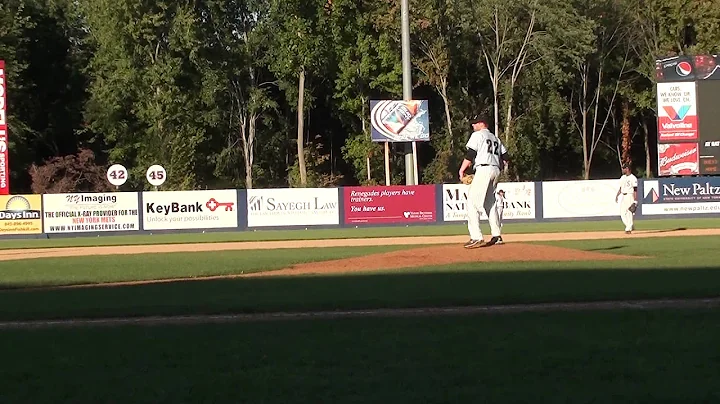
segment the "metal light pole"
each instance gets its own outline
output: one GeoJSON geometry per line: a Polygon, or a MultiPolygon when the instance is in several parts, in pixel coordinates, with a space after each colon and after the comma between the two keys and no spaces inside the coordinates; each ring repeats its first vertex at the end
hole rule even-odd
{"type": "MultiPolygon", "coordinates": [[[[401,0],[401,24],[402,46],[402,63],[403,85],[403,98],[406,102],[412,100],[412,86],[411,71],[410,46],[409,0],[401,0]]],[[[405,143],[405,169],[406,185],[416,185],[415,172],[415,155],[414,151],[415,142],[410,143],[405,143]]]]}

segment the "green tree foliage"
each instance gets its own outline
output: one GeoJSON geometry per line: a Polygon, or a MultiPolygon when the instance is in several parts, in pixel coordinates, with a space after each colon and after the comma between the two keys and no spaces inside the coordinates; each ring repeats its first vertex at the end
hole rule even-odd
{"type": "MultiPolygon", "coordinates": [[[[7,0],[0,2],[0,59],[6,60],[12,192],[28,192],[35,181],[38,188],[71,178],[52,167],[92,154],[93,179],[107,165],[120,162],[131,170],[127,189],[148,189],[144,174],[150,164],[163,164],[169,173],[164,189],[193,189],[211,187],[269,187],[380,184],[385,183],[384,146],[370,141],[369,101],[402,98],[400,1],[394,0],[7,0]]],[[[412,74],[414,98],[430,100],[431,142],[419,145],[419,164],[423,182],[453,181],[470,132],[469,117],[481,112],[495,117],[493,125],[510,149],[513,163],[505,178],[524,180],[589,178],[617,176],[620,156],[634,161],[649,176],[656,164],[654,59],[661,56],[719,52],[720,0],[697,1],[643,0],[489,0],[414,0],[410,1],[412,74]]],[[[403,144],[390,145],[390,182],[404,183],[403,144]]]]}

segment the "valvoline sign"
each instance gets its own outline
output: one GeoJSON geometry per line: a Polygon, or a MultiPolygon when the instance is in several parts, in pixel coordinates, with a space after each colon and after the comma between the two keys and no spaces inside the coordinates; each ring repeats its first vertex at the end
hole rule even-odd
{"type": "Polygon", "coordinates": [[[694,140],[698,139],[698,124],[696,94],[696,84],[693,82],[673,82],[669,83],[657,83],[657,90],[658,120],[658,141],[662,143],[672,143],[680,141],[694,140]]]}

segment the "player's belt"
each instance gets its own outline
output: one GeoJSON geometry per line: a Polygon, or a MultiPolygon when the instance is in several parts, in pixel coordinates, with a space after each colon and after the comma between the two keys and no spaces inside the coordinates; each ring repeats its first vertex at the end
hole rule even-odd
{"type": "Polygon", "coordinates": [[[478,166],[493,166],[498,167],[497,165],[489,164],[481,164],[478,166]]]}

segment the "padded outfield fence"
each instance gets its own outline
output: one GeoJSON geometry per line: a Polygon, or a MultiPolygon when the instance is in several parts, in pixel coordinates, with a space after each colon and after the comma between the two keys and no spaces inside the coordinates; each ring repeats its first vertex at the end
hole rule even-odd
{"type": "MultiPolygon", "coordinates": [[[[293,229],[462,223],[466,220],[465,205],[468,186],[461,184],[433,184],[435,185],[264,189],[87,193],[0,196],[0,238],[41,238],[75,236],[208,231],[241,231],[269,229],[293,229]]],[[[615,201],[619,180],[604,180],[525,182],[500,183],[498,188],[505,191],[504,221],[530,222],[576,220],[619,220],[619,206],[615,201]]],[[[639,180],[637,218],[704,217],[720,214],[720,177],[686,177],[639,180]]]]}

